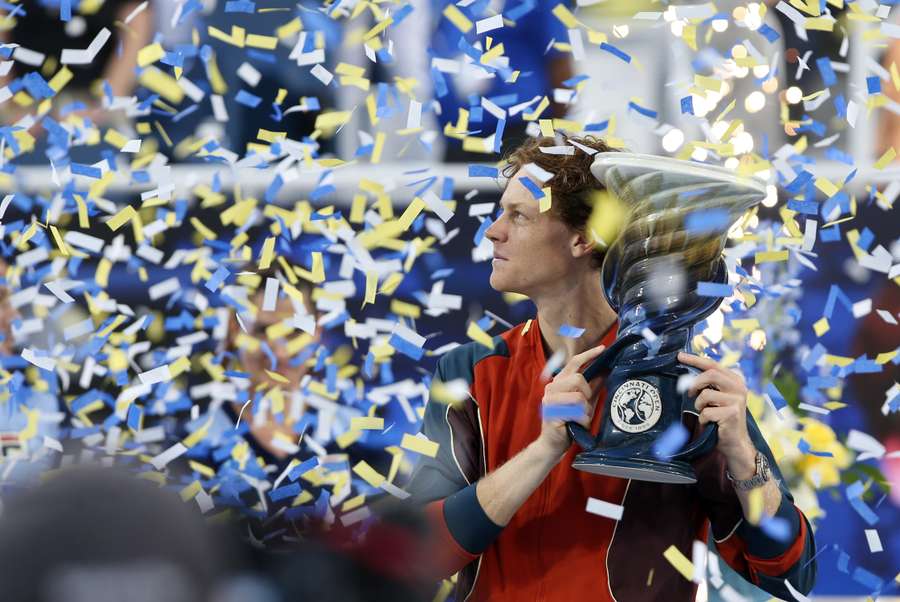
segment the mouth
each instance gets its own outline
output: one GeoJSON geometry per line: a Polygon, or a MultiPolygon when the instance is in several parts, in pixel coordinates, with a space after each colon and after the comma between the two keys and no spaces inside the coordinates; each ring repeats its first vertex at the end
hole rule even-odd
{"type": "Polygon", "coordinates": [[[493,259],[495,261],[499,260],[502,261],[509,261],[505,257],[498,255],[494,254],[493,259]]]}

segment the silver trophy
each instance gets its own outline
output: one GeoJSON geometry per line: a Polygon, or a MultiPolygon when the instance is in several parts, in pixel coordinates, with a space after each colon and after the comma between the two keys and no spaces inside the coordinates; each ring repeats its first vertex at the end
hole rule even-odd
{"type": "Polygon", "coordinates": [[[693,400],[676,390],[680,376],[697,371],[676,361],[679,351],[689,351],[693,326],[717,309],[723,297],[699,295],[698,282],[727,283],[727,272],[722,254],[729,229],[744,213],[765,198],[765,185],[758,180],[742,177],[727,169],[679,160],[639,154],[611,152],[596,155],[591,172],[630,210],[621,234],[611,246],[604,261],[601,276],[605,296],[620,320],[616,341],[583,372],[588,380],[605,372],[607,399],[598,437],[576,423],[568,422],[569,434],[583,449],[572,466],[583,471],[624,478],[669,483],[692,483],[697,480],[689,461],[713,449],[717,441],[716,424],[708,424],[700,435],[676,453],[659,458],[653,449],[657,439],[688,412],[695,412],[693,400]]]}

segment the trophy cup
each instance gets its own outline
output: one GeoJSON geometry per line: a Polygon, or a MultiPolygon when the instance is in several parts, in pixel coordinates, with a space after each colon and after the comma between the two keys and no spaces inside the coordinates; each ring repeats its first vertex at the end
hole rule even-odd
{"type": "Polygon", "coordinates": [[[601,273],[603,291],[612,308],[618,313],[619,325],[616,341],[583,372],[587,381],[606,372],[607,401],[597,439],[587,429],[573,422],[566,423],[570,435],[583,449],[572,464],[575,469],[609,476],[666,483],[693,483],[697,480],[689,461],[712,450],[717,442],[717,424],[709,423],[698,437],[674,454],[659,459],[653,449],[658,438],[687,412],[696,413],[692,399],[676,390],[679,377],[697,370],[677,362],[677,352],[689,350],[693,326],[717,309],[723,297],[701,296],[697,290],[699,282],[727,283],[727,272],[722,253],[730,226],[765,197],[765,184],[723,168],[649,155],[612,152],[597,154],[591,171],[629,210],[625,226],[606,254],[601,273]]]}

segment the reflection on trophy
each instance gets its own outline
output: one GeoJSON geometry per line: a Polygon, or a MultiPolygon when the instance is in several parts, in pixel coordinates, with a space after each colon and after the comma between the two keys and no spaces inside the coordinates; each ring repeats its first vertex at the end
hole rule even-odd
{"type": "Polygon", "coordinates": [[[616,341],[584,371],[588,380],[606,371],[607,401],[597,439],[577,423],[568,423],[570,435],[585,450],[576,457],[573,467],[589,472],[631,479],[671,483],[692,483],[697,480],[688,461],[715,448],[717,425],[709,423],[701,434],[681,450],[658,458],[653,448],[659,437],[682,419],[683,412],[696,412],[687,394],[677,392],[678,378],[694,370],[677,362],[677,352],[689,350],[693,326],[716,309],[723,297],[699,295],[698,282],[727,283],[727,273],[722,254],[729,228],[749,209],[766,197],[764,183],[740,176],[727,169],[648,155],[614,152],[597,154],[591,171],[630,211],[622,232],[609,249],[600,273],[606,298],[620,319],[616,341]]]}

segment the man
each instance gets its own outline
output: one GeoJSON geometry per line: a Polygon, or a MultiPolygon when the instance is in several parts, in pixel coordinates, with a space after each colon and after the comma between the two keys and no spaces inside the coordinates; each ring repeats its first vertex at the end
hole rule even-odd
{"type": "Polygon", "coordinates": [[[672,545],[689,558],[694,540],[705,542],[710,524],[722,558],[746,578],[779,597],[791,598],[785,579],[798,591],[809,592],[815,577],[814,544],[808,520],[794,506],[789,492],[779,486],[780,472],[746,407],[747,390],[740,376],[705,358],[682,353],[678,360],[702,370],[690,388],[700,415],[695,430],[710,422],[718,423],[718,449],[693,464],[699,480],[695,486],[649,483],[594,475],[571,468],[576,453],[562,420],[541,421],[541,405],[580,404],[586,413],[579,422],[597,434],[605,396],[602,379],[586,382],[579,370],[616,339],[617,317],[603,296],[598,270],[603,256],[585,230],[591,211],[589,197],[601,186],[590,173],[593,152],[609,150],[600,139],[577,139],[573,155],[547,154],[539,147],[558,145],[550,138],[530,139],[510,156],[507,174],[512,176],[501,199],[502,213],[486,232],[495,247],[490,284],[496,290],[526,294],[536,306],[537,317],[494,338],[492,348],[470,343],[454,350],[439,360],[435,378],[440,381],[467,380],[470,398],[456,407],[430,400],[425,411],[423,434],[440,445],[436,456],[419,465],[408,487],[414,501],[424,505],[434,528],[435,561],[443,578],[458,572],[458,599],[481,600],[593,599],[602,600],[693,600],[697,586],[680,575],[663,554],[672,545]],[[772,474],[759,489],[766,515],[778,517],[788,533],[780,542],[749,522],[751,491],[738,490],[729,480],[746,481],[756,474],[757,450],[767,459],[772,474]],[[522,179],[530,162],[552,173],[552,209],[543,214],[522,179]],[[588,497],[624,508],[619,520],[586,512],[588,497]],[[569,360],[550,384],[541,378],[548,359],[561,350],[569,360]],[[585,329],[577,339],[560,334],[564,324],[585,329]]]}

